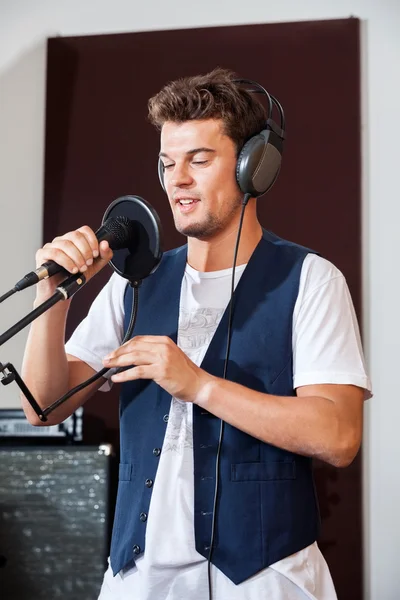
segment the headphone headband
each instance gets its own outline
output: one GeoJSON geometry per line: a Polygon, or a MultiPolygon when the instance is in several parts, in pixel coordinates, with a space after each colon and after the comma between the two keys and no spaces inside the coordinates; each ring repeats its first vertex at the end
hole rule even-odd
{"type": "Polygon", "coordinates": [[[279,101],[271,94],[260,84],[252,80],[246,79],[234,79],[233,82],[240,84],[247,84],[252,85],[254,89],[246,89],[247,92],[252,93],[256,93],[263,94],[266,96],[268,103],[268,116],[266,124],[271,126],[271,127],[280,137],[285,138],[285,117],[284,113],[283,108],[279,101]],[[280,117],[280,129],[272,119],[273,105],[277,107],[280,117]]]}

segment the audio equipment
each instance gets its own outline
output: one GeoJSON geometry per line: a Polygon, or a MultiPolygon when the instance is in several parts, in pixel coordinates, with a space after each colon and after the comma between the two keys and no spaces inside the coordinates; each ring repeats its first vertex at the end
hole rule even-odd
{"type": "Polygon", "coordinates": [[[32,425],[28,422],[22,409],[0,409],[0,444],[27,444],[38,443],[38,440],[46,440],[53,444],[57,442],[66,443],[76,442],[81,442],[83,438],[83,407],[79,407],[76,411],[63,422],[57,425],[36,427],[32,425]]]}
{"type": "Polygon", "coordinates": [[[107,209],[103,217],[103,224],[111,219],[126,217],[130,221],[132,233],[130,243],[124,248],[120,248],[115,250],[110,264],[119,275],[131,281],[140,281],[155,271],[162,257],[162,230],[160,220],[156,211],[149,203],[139,196],[127,195],[116,199],[107,209]]]}
{"type": "MultiPolygon", "coordinates": [[[[161,238],[161,225],[158,215],[155,210],[149,203],[139,196],[124,196],[117,199],[107,208],[102,221],[102,225],[95,233],[98,241],[107,240],[110,247],[114,252],[114,256],[110,264],[120,275],[130,280],[140,280],[146,277],[156,269],[162,257],[161,238]]],[[[69,272],[51,259],[33,271],[24,276],[12,289],[0,298],[0,303],[16,292],[22,290],[58,273],[63,273],[68,276],[69,272]]]]}
{"type": "Polygon", "coordinates": [[[111,446],[94,447],[74,446],[69,447],[47,446],[0,448],[0,597],[5,600],[93,600],[98,597],[105,569],[109,543],[109,523],[111,515],[110,488],[113,460],[111,446]]]}

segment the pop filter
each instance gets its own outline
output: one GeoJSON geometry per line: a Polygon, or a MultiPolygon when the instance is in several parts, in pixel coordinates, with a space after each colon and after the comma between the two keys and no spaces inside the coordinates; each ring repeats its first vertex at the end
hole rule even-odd
{"type": "Polygon", "coordinates": [[[162,237],[160,220],[156,211],[149,203],[139,196],[128,195],[118,198],[112,202],[105,212],[102,222],[103,226],[108,219],[120,217],[127,217],[131,222],[132,233],[131,240],[128,247],[114,250],[113,257],[109,264],[118,274],[132,282],[142,280],[155,271],[159,264],[163,254],[161,237],[162,237]]]}

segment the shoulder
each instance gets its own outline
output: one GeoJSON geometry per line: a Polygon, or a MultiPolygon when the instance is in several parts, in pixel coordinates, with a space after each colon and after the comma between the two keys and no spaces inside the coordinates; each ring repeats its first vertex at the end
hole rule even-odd
{"type": "Polygon", "coordinates": [[[301,257],[309,253],[313,253],[315,251],[311,249],[289,240],[280,237],[274,233],[270,231],[263,228],[263,232],[262,239],[263,243],[268,246],[273,247],[277,250],[283,251],[288,254],[293,254],[297,255],[301,257]]]}
{"type": "Polygon", "coordinates": [[[349,289],[345,278],[343,274],[333,263],[318,255],[314,254],[307,254],[303,261],[299,284],[298,294],[294,314],[295,318],[301,312],[303,315],[307,313],[311,313],[315,319],[318,314],[322,319],[322,315],[333,317],[336,314],[344,314],[344,312],[354,313],[354,309],[349,289]]]}
{"type": "Polygon", "coordinates": [[[324,258],[316,254],[308,253],[304,259],[301,273],[299,295],[301,291],[307,296],[315,291],[320,287],[326,285],[335,280],[340,278],[344,283],[345,279],[343,273],[332,263],[324,258]]]}

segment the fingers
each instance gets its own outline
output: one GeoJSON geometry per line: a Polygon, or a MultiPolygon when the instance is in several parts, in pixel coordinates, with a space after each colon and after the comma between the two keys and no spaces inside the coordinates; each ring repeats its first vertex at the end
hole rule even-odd
{"type": "Polygon", "coordinates": [[[113,255],[113,252],[109,246],[108,242],[107,241],[103,241],[99,244],[100,258],[103,261],[108,262],[112,259],[113,255]]]}
{"type": "Polygon", "coordinates": [[[201,370],[183,353],[169,337],[163,336],[137,336],[104,358],[103,363],[108,368],[121,368],[121,372],[112,374],[111,380],[118,383],[140,379],[151,379],[173,396],[185,401],[193,402],[197,395],[199,386],[199,378],[198,374],[201,370]]]}
{"type": "Polygon", "coordinates": [[[133,365],[146,365],[153,364],[157,359],[157,355],[152,351],[148,351],[141,349],[142,350],[137,350],[121,352],[117,351],[111,355],[108,356],[103,359],[103,364],[108,367],[112,368],[117,367],[123,367],[133,365]]]}
{"type": "Polygon", "coordinates": [[[98,241],[94,232],[91,228],[87,226],[83,226],[70,235],[75,236],[77,246],[81,249],[82,253],[86,260],[90,260],[92,258],[97,258],[99,255],[99,245],[98,241]]]}
{"type": "Polygon", "coordinates": [[[71,240],[63,238],[55,239],[53,242],[44,246],[42,250],[37,253],[37,261],[41,264],[49,260],[52,260],[69,271],[74,273],[87,270],[87,266],[85,258],[79,249],[71,240]]]}
{"type": "Polygon", "coordinates": [[[168,336],[136,336],[126,342],[114,351],[108,354],[103,360],[105,365],[112,364],[112,366],[123,366],[131,364],[143,364],[148,360],[154,362],[167,358],[170,353],[176,345],[168,336]],[[121,357],[125,357],[129,356],[128,362],[115,362],[121,357]]]}
{"type": "Polygon", "coordinates": [[[142,336],[139,335],[134,337],[126,342],[115,351],[116,352],[129,345],[136,345],[140,344],[140,347],[147,345],[148,349],[149,349],[156,344],[160,346],[167,347],[173,347],[177,345],[167,336],[148,335],[142,336]]]}
{"type": "Polygon", "coordinates": [[[142,366],[137,366],[112,375],[111,380],[116,383],[121,383],[138,379],[153,379],[154,375],[154,368],[150,365],[140,365],[142,366]]]}
{"type": "Polygon", "coordinates": [[[90,277],[99,271],[106,263],[110,261],[113,255],[112,251],[106,241],[99,243],[93,230],[87,226],[84,226],[79,229],[57,237],[50,243],[46,244],[36,254],[37,267],[49,260],[53,260],[68,271],[75,274],[79,271],[90,277]]]}

